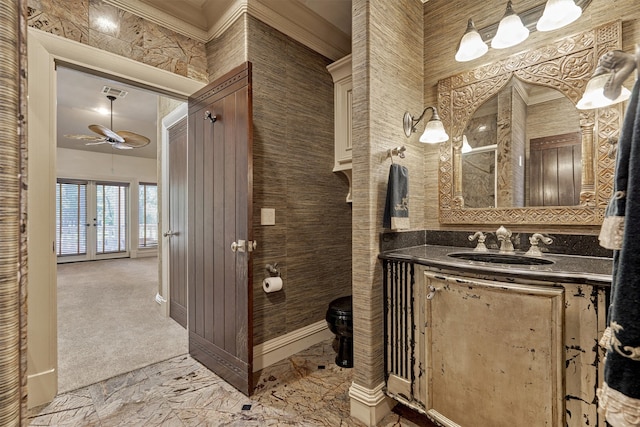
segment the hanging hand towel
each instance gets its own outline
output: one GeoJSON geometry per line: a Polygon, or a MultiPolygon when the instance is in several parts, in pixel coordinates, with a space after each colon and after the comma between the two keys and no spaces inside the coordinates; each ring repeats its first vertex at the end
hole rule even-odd
{"type": "Polygon", "coordinates": [[[391,164],[389,174],[388,185],[383,220],[383,227],[398,230],[409,229],[408,189],[408,171],[406,167],[396,164],[391,164]]]}
{"type": "Polygon", "coordinates": [[[635,84],[627,109],[620,135],[614,183],[614,194],[607,208],[600,236],[602,246],[614,249],[611,299],[607,319],[608,325],[601,342],[606,349],[603,387],[598,390],[599,406],[609,424],[618,427],[640,426],[640,104],[640,79],[635,84]]]}

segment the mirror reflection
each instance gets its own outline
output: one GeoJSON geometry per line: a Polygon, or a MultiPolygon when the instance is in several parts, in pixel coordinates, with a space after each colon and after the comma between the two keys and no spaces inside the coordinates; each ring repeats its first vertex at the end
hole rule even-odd
{"type": "Polygon", "coordinates": [[[523,207],[528,206],[574,206],[580,204],[581,178],[581,148],[580,115],[574,104],[558,90],[540,85],[531,84],[512,77],[507,85],[475,111],[463,131],[463,146],[461,151],[462,193],[465,208],[523,207]]]}

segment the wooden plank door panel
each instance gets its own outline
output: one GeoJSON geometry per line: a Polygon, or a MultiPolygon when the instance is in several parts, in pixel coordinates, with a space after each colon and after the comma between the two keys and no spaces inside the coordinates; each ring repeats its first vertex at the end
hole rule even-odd
{"type": "Polygon", "coordinates": [[[170,300],[169,309],[170,317],[186,328],[187,324],[187,239],[186,233],[187,179],[187,141],[188,135],[187,131],[188,123],[186,117],[168,129],[169,141],[169,228],[173,233],[168,240],[169,250],[170,300]]]}
{"type": "Polygon", "coordinates": [[[252,297],[250,264],[251,252],[245,244],[253,240],[251,225],[252,177],[251,64],[245,63],[190,97],[189,102],[189,221],[190,248],[189,279],[189,346],[191,355],[248,396],[253,393],[252,368],[252,297]],[[232,251],[232,243],[246,242],[236,251],[232,251]],[[207,118],[209,112],[216,120],[207,118]]]}

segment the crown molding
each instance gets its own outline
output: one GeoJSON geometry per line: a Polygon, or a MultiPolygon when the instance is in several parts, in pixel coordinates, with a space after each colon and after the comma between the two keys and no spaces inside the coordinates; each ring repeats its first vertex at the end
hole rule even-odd
{"type": "Polygon", "coordinates": [[[235,0],[227,9],[217,21],[213,23],[209,29],[207,37],[207,41],[213,40],[219,37],[227,31],[232,24],[244,14],[249,12],[249,0],[235,0]]]}
{"type": "Polygon", "coordinates": [[[249,0],[249,14],[326,57],[335,61],[351,53],[351,38],[336,27],[322,19],[300,3],[295,1],[285,2],[274,0],[249,0]]]}
{"type": "Polygon", "coordinates": [[[105,3],[113,6],[176,32],[185,36],[204,43],[208,41],[208,32],[196,26],[145,3],[139,0],[103,0],[105,3]]]}
{"type": "Polygon", "coordinates": [[[336,27],[322,19],[316,14],[298,2],[293,1],[283,2],[276,0],[235,0],[207,31],[152,6],[140,0],[104,0],[106,3],[179,33],[195,40],[205,43],[219,37],[239,18],[246,13],[332,60],[340,59],[351,52],[351,39],[336,27]]]}

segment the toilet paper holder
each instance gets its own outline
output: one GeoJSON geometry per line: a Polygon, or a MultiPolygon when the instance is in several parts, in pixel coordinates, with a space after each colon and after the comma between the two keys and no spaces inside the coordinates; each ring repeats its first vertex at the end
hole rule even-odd
{"type": "Polygon", "coordinates": [[[277,267],[278,267],[278,263],[276,262],[273,264],[268,264],[266,265],[266,269],[270,277],[280,277],[280,272],[277,267]]]}

